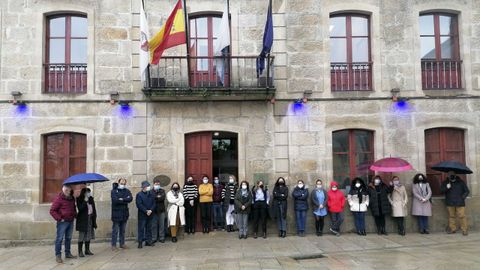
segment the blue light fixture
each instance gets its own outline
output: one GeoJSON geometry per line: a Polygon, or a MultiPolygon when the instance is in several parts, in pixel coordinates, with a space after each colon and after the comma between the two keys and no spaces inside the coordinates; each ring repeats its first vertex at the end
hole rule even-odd
{"type": "Polygon", "coordinates": [[[130,105],[128,101],[120,101],[118,102],[119,108],[117,114],[120,118],[129,118],[133,117],[133,113],[134,111],[132,107],[130,105]]]}

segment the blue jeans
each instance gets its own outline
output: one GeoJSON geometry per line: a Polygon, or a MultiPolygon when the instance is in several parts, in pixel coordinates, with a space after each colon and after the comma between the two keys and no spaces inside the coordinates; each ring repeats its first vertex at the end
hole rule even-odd
{"type": "Polygon", "coordinates": [[[223,227],[225,222],[222,204],[218,202],[214,202],[212,205],[213,219],[213,224],[214,228],[219,227],[223,227]]]}
{"type": "Polygon", "coordinates": [[[154,214],[152,218],[152,228],[153,240],[156,241],[161,241],[165,239],[165,212],[163,212],[159,214],[154,214]]]}
{"type": "Polygon", "coordinates": [[[358,212],[354,211],[352,213],[354,217],[355,226],[358,233],[359,232],[365,231],[365,217],[366,213],[364,212],[358,212]]]}
{"type": "Polygon", "coordinates": [[[295,212],[296,220],[297,232],[305,232],[306,216],[306,210],[296,210],[295,212]]]}
{"type": "Polygon", "coordinates": [[[67,222],[68,221],[61,222],[57,221],[56,229],[55,250],[55,255],[57,256],[61,256],[61,248],[64,237],[65,239],[65,254],[71,254],[71,242],[73,230],[73,221],[67,222]]]}
{"type": "Polygon", "coordinates": [[[125,230],[127,221],[122,221],[118,222],[114,221],[112,225],[112,236],[111,243],[112,247],[116,247],[117,240],[117,236],[120,244],[120,246],[124,246],[125,244],[125,230]]]}
{"type": "Polygon", "coordinates": [[[152,242],[152,218],[150,217],[147,218],[138,220],[138,233],[137,238],[138,242],[142,242],[145,241],[149,243],[152,242]]]}
{"type": "Polygon", "coordinates": [[[420,231],[427,230],[428,230],[428,216],[418,216],[417,219],[418,217],[418,222],[420,231]]]}
{"type": "Polygon", "coordinates": [[[339,232],[340,232],[340,227],[343,222],[344,218],[343,217],[343,213],[341,212],[331,212],[331,228],[336,231],[339,232]]]}

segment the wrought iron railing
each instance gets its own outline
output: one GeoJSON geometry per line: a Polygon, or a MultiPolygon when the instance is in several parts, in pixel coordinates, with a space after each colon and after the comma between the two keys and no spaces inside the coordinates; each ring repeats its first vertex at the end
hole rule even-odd
{"type": "Polygon", "coordinates": [[[331,91],[368,91],[372,90],[372,62],[343,63],[334,62],[336,63],[331,63],[331,91]]]}
{"type": "Polygon", "coordinates": [[[87,64],[44,64],[45,78],[44,93],[86,93],[87,89],[87,64]]]}
{"type": "Polygon", "coordinates": [[[421,60],[422,84],[422,88],[425,90],[462,89],[461,76],[461,69],[462,61],[442,60],[443,61],[429,60],[421,60]]]}
{"type": "Polygon", "coordinates": [[[226,89],[233,90],[274,88],[274,72],[273,68],[274,60],[273,56],[266,57],[265,66],[262,75],[257,77],[257,56],[239,56],[217,57],[206,57],[192,56],[188,58],[185,56],[167,56],[162,57],[158,65],[149,65],[148,74],[144,87],[151,90],[172,89],[185,90],[183,89],[197,90],[201,89],[205,91],[226,89]]]}

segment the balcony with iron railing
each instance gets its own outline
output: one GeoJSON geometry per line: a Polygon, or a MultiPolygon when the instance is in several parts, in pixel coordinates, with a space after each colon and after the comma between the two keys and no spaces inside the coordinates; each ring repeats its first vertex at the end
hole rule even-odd
{"type": "Polygon", "coordinates": [[[270,56],[266,57],[266,61],[265,68],[262,75],[257,78],[257,62],[258,56],[234,56],[220,57],[180,56],[167,56],[162,57],[158,65],[150,65],[148,68],[147,77],[144,86],[143,91],[147,96],[158,99],[196,99],[200,98],[205,99],[230,99],[237,100],[241,99],[256,100],[262,100],[271,98],[275,95],[274,74],[274,57],[270,56]]]}
{"type": "Polygon", "coordinates": [[[372,85],[372,62],[364,62],[344,63],[332,62],[330,66],[331,66],[331,90],[335,92],[350,91],[369,91],[373,90],[372,85]]]}
{"type": "Polygon", "coordinates": [[[422,59],[421,64],[422,86],[422,90],[435,90],[458,89],[462,89],[461,76],[461,69],[462,61],[446,60],[439,61],[435,60],[426,60],[422,59]]]}
{"type": "Polygon", "coordinates": [[[80,63],[78,64],[44,64],[45,80],[44,89],[44,93],[66,93],[79,94],[87,92],[87,64],[80,63]]]}

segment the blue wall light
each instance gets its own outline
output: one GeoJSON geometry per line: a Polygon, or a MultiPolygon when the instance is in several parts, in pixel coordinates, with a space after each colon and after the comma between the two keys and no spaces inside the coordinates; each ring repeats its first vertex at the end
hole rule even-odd
{"type": "Polygon", "coordinates": [[[30,113],[30,109],[25,102],[21,101],[20,101],[14,104],[15,108],[14,112],[15,116],[21,117],[25,117],[29,115],[30,113]]]}
{"type": "Polygon", "coordinates": [[[406,98],[398,98],[396,101],[392,102],[392,111],[399,113],[402,113],[409,112],[412,108],[411,104],[410,104],[406,98]]]}
{"type": "Polygon", "coordinates": [[[128,101],[119,101],[118,104],[119,105],[118,108],[117,115],[121,118],[129,118],[133,117],[134,111],[132,107],[130,105],[128,101]]]}
{"type": "Polygon", "coordinates": [[[306,115],[308,110],[306,102],[307,102],[306,98],[301,98],[303,99],[298,99],[294,101],[294,102],[291,106],[291,110],[294,115],[301,116],[306,115]]]}

